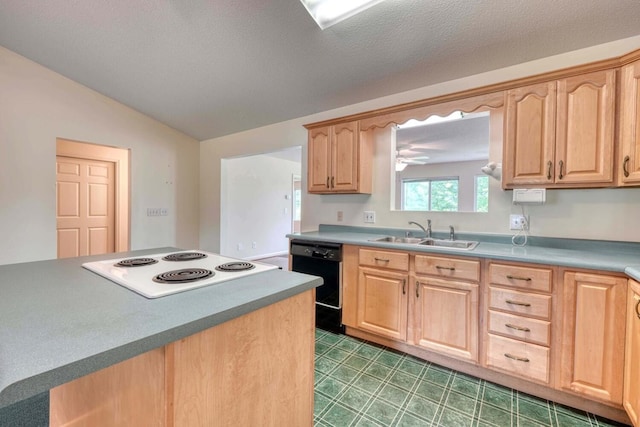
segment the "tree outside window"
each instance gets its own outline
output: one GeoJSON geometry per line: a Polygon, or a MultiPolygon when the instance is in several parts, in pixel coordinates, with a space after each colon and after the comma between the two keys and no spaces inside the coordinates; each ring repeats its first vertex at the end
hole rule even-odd
{"type": "Polygon", "coordinates": [[[489,190],[489,177],[485,175],[477,175],[475,181],[475,212],[488,212],[489,190]]]}
{"type": "Polygon", "coordinates": [[[403,210],[428,211],[458,211],[458,178],[433,178],[431,179],[411,179],[403,180],[402,185],[402,196],[403,210]]]}

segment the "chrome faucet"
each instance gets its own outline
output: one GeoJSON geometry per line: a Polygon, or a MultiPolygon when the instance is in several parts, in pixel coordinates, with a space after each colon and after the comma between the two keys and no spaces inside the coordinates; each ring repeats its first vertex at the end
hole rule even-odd
{"type": "Polygon", "coordinates": [[[412,221],[409,222],[409,225],[413,225],[411,224],[418,226],[425,234],[427,238],[431,238],[431,221],[429,218],[427,221],[427,227],[426,229],[420,224],[416,222],[412,221]]]}
{"type": "Polygon", "coordinates": [[[455,233],[454,228],[453,226],[449,226],[450,231],[449,235],[449,239],[452,241],[455,240],[455,233]]]}

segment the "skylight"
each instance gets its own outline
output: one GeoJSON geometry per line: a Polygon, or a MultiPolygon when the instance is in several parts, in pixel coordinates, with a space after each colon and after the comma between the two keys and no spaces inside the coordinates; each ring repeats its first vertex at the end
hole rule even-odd
{"type": "Polygon", "coordinates": [[[347,1],[343,0],[301,0],[306,9],[322,30],[357,14],[376,4],[384,0],[351,0],[347,1]]]}

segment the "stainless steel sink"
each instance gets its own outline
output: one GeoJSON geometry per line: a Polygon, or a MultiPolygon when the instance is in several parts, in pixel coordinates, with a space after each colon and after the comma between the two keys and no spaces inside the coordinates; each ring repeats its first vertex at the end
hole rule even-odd
{"type": "Polygon", "coordinates": [[[478,241],[453,240],[426,238],[404,237],[388,236],[369,240],[375,242],[421,245],[427,246],[447,248],[451,249],[470,250],[474,249],[479,243],[478,241]]]}
{"type": "Polygon", "coordinates": [[[377,242],[394,243],[407,244],[419,244],[425,240],[425,238],[402,237],[388,236],[384,237],[375,239],[371,239],[370,241],[377,242]]]}
{"type": "Polygon", "coordinates": [[[478,245],[478,241],[455,240],[433,239],[425,239],[417,244],[428,246],[440,247],[444,247],[453,249],[472,250],[478,245]]]}

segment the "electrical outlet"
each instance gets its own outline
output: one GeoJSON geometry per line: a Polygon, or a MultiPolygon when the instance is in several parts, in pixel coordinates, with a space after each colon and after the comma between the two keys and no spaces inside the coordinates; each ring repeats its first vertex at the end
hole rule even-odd
{"type": "Polygon", "coordinates": [[[367,223],[375,223],[375,211],[364,211],[364,222],[367,223]]]}
{"type": "Polygon", "coordinates": [[[255,249],[257,248],[257,242],[253,241],[252,244],[252,248],[255,249]]]}
{"type": "Polygon", "coordinates": [[[529,224],[528,220],[525,216],[517,214],[511,214],[510,217],[510,230],[528,230],[529,224]]]}
{"type": "Polygon", "coordinates": [[[343,211],[337,211],[337,221],[341,222],[342,220],[343,222],[343,211]]]}
{"type": "Polygon", "coordinates": [[[241,251],[244,250],[244,245],[241,243],[237,243],[237,251],[241,251]]]}

